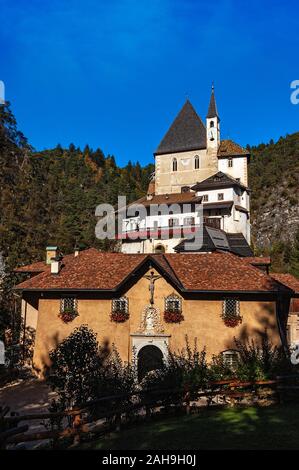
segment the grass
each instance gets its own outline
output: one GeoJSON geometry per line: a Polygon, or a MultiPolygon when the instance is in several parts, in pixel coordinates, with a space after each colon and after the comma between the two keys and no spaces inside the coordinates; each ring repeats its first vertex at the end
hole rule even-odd
{"type": "Polygon", "coordinates": [[[129,450],[190,450],[221,449],[261,449],[265,450],[272,449],[299,449],[299,405],[288,405],[264,408],[257,408],[253,407],[243,408],[218,409],[202,410],[199,414],[187,416],[171,417],[134,426],[88,444],[88,449],[129,450]]]}

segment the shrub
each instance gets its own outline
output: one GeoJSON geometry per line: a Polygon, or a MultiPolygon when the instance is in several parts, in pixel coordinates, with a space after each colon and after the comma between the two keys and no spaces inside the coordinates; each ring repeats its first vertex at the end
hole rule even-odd
{"type": "Polygon", "coordinates": [[[270,341],[266,331],[262,336],[260,343],[253,340],[242,341],[235,339],[236,348],[239,352],[239,359],[237,360],[236,375],[239,380],[248,380],[252,381],[272,379],[277,375],[282,373],[286,373],[291,367],[290,361],[288,359],[285,352],[282,347],[273,346],[270,341]]]}
{"type": "Polygon", "coordinates": [[[57,391],[59,396],[60,402],[66,407],[72,407],[81,403],[85,403],[91,399],[95,398],[95,394],[97,379],[104,360],[107,355],[107,349],[104,347],[100,348],[95,333],[84,324],[74,330],[69,336],[60,343],[56,349],[50,352],[50,358],[52,363],[48,380],[53,389],[57,391]]]}
{"type": "Polygon", "coordinates": [[[197,348],[197,342],[195,338],[193,348],[191,348],[187,337],[185,337],[186,345],[179,353],[168,351],[168,360],[164,362],[162,368],[156,371],[149,373],[143,380],[141,384],[144,390],[157,389],[166,390],[170,390],[166,397],[162,393],[160,397],[165,404],[173,402],[176,403],[181,402],[186,393],[190,390],[190,398],[194,399],[196,395],[195,389],[204,389],[208,383],[209,373],[206,358],[206,353],[204,348],[200,353],[197,348]]]}

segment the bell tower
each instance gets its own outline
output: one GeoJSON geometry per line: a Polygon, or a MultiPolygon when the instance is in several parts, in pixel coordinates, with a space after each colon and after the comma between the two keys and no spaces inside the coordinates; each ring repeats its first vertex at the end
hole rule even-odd
{"type": "Polygon", "coordinates": [[[206,118],[207,148],[207,153],[212,155],[216,155],[220,144],[220,120],[217,109],[214,91],[214,85],[212,85],[212,88],[210,101],[208,111],[206,118]]]}

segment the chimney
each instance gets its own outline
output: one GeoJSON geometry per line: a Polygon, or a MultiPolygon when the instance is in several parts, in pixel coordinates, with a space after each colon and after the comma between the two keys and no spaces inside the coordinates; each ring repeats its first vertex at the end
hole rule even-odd
{"type": "Polygon", "coordinates": [[[46,264],[49,265],[52,263],[52,259],[56,257],[57,257],[58,253],[58,247],[56,246],[47,246],[46,249],[46,264]]]}
{"type": "Polygon", "coordinates": [[[56,257],[51,258],[51,274],[59,274],[61,267],[61,260],[62,258],[58,255],[54,256],[56,257]]]}
{"type": "Polygon", "coordinates": [[[78,245],[75,245],[74,250],[74,256],[77,257],[79,255],[80,249],[78,245]]]}
{"type": "Polygon", "coordinates": [[[154,181],[150,181],[149,186],[148,184],[147,195],[147,200],[152,200],[154,195],[155,195],[155,183],[154,181]]]}

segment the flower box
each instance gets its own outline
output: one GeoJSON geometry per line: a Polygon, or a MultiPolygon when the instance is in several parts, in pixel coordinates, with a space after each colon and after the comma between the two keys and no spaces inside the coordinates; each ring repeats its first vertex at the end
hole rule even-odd
{"type": "Polygon", "coordinates": [[[170,323],[179,323],[184,320],[184,318],[181,312],[167,311],[165,311],[164,314],[164,318],[165,322],[170,323]]]}
{"type": "Polygon", "coordinates": [[[112,311],[111,314],[111,321],[117,322],[118,323],[122,323],[129,319],[129,314],[128,312],[118,311],[112,311]]]}
{"type": "Polygon", "coordinates": [[[239,315],[235,315],[237,316],[224,316],[223,318],[224,324],[228,327],[234,328],[235,327],[242,323],[242,317],[239,315]]]}
{"type": "Polygon", "coordinates": [[[78,315],[78,314],[77,310],[73,309],[65,309],[64,311],[60,312],[58,316],[59,316],[64,323],[68,323],[74,320],[78,315]]]}

